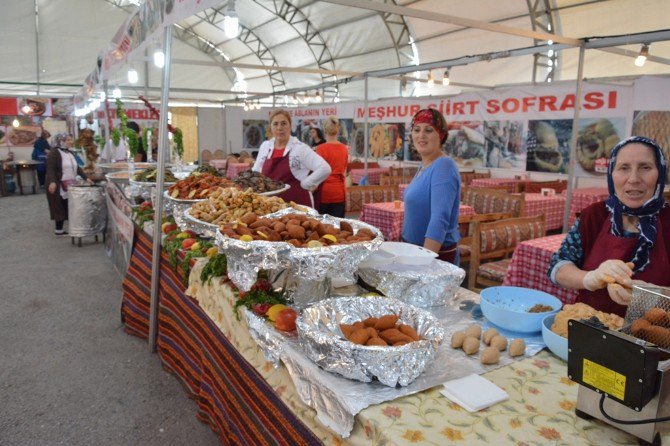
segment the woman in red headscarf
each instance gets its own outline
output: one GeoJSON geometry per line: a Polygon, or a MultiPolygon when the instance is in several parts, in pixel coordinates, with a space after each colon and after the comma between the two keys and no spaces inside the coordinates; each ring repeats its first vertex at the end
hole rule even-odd
{"type": "Polygon", "coordinates": [[[447,124],[440,112],[433,109],[423,109],[416,113],[412,121],[410,130],[413,144],[421,158],[421,166],[404,193],[405,212],[402,237],[404,241],[424,247],[438,253],[440,259],[459,265],[459,260],[457,243],[460,239],[458,224],[461,182],[458,169],[454,161],[443,153],[442,147],[447,137],[447,124]]]}

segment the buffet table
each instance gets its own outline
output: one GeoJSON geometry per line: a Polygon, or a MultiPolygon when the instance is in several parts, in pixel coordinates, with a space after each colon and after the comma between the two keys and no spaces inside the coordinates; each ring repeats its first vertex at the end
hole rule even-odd
{"type": "MultiPolygon", "coordinates": [[[[578,419],[574,413],[578,386],[567,378],[565,363],[546,351],[483,375],[509,393],[511,399],[476,413],[470,413],[441,395],[438,387],[366,408],[357,415],[351,436],[343,439],[322,426],[311,409],[302,402],[285,367],[275,368],[267,362],[251,337],[244,322],[236,319],[231,308],[235,297],[227,283],[214,279],[221,307],[206,309],[185,294],[180,275],[174,272],[163,255],[161,269],[158,339],[158,353],[166,369],[174,373],[198,407],[198,418],[212,427],[223,444],[350,444],[354,445],[457,444],[479,445],[502,444],[637,444],[634,438],[602,423],[578,419]]],[[[151,267],[138,260],[151,251],[151,237],[139,230],[133,258],[138,261],[128,274],[132,277],[140,274],[147,278],[151,267]]],[[[147,327],[148,294],[140,290],[129,300],[128,291],[133,288],[124,280],[124,305],[126,313],[141,300],[145,299],[134,323],[147,327]]]]}
{"type": "MultiPolygon", "coordinates": [[[[364,204],[359,219],[380,229],[387,241],[397,241],[401,238],[404,216],[404,203],[400,201],[395,202],[373,203],[364,204]]],[[[459,209],[459,215],[474,215],[474,209],[472,206],[460,204],[459,209]]]]}
{"type": "Polygon", "coordinates": [[[546,274],[553,254],[558,250],[566,235],[559,234],[525,241],[520,243],[515,250],[502,285],[516,286],[534,289],[546,292],[557,297],[565,304],[574,302],[578,292],[553,285],[546,274]]]}
{"type": "Polygon", "coordinates": [[[32,193],[36,195],[39,185],[37,175],[37,166],[44,164],[40,161],[26,160],[21,160],[19,161],[13,161],[7,164],[14,166],[16,169],[16,177],[20,194],[23,195],[23,187],[32,187],[32,193]]]}

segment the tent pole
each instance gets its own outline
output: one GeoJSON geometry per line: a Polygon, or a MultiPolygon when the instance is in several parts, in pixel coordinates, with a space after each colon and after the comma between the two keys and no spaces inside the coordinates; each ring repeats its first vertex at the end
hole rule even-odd
{"type": "Polygon", "coordinates": [[[364,171],[365,169],[364,175],[367,181],[368,170],[369,142],[368,130],[369,126],[368,111],[368,78],[367,73],[364,76],[364,140],[364,171]]]}
{"type": "Polygon", "coordinates": [[[39,11],[38,7],[37,0],[34,0],[35,25],[35,40],[36,62],[36,92],[38,97],[40,94],[40,65],[39,42],[39,11]]]}
{"type": "Polygon", "coordinates": [[[168,132],[167,126],[168,122],[168,105],[170,78],[172,26],[167,26],[164,30],[164,39],[165,63],[163,71],[159,125],[159,145],[157,165],[156,198],[154,213],[152,256],[152,271],[149,330],[149,348],[151,352],[156,352],[158,304],[158,291],[160,275],[161,229],[161,223],[163,203],[163,190],[166,153],[169,149],[168,132]]]}
{"type": "Polygon", "coordinates": [[[563,234],[569,230],[569,223],[573,184],[574,180],[574,172],[577,140],[578,136],[579,126],[580,111],[582,99],[583,73],[585,47],[583,43],[580,47],[576,89],[575,104],[570,147],[570,153],[568,171],[568,181],[566,195],[566,202],[563,219],[563,234]]]}

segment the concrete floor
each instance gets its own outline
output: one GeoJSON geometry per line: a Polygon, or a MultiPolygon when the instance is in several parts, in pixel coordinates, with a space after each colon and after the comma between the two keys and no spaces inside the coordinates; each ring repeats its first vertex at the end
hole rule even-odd
{"type": "Polygon", "coordinates": [[[196,419],[196,404],[190,400],[175,377],[163,371],[158,356],[150,353],[146,342],[124,333],[120,320],[121,278],[107,257],[102,243],[94,244],[92,237],[85,238],[81,249],[71,244],[70,237],[54,237],[45,194],[0,197],[0,445],[216,445],[219,441],[209,427],[196,419]]]}

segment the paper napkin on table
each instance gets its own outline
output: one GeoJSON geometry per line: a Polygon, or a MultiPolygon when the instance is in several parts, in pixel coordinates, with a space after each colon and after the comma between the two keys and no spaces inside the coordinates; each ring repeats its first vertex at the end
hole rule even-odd
{"type": "Polygon", "coordinates": [[[472,374],[463,378],[453,380],[443,383],[444,388],[440,392],[449,399],[458,404],[470,412],[476,412],[497,403],[505,400],[509,398],[508,394],[490,381],[476,374],[472,374]]]}

